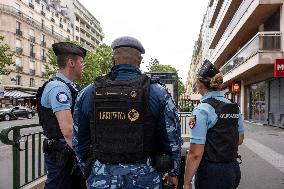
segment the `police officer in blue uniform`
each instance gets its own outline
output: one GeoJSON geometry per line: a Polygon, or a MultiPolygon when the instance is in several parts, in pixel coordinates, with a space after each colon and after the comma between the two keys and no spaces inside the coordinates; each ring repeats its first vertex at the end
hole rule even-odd
{"type": "Polygon", "coordinates": [[[76,160],[75,155],[72,149],[72,140],[73,120],[72,115],[74,108],[75,100],[80,88],[73,80],[80,79],[84,65],[83,60],[86,54],[86,50],[74,44],[67,42],[61,42],[52,45],[54,53],[57,57],[57,62],[59,70],[56,74],[56,76],[50,79],[39,89],[37,94],[39,114],[39,119],[42,126],[44,134],[46,138],[43,143],[43,148],[47,173],[47,179],[45,185],[45,189],[63,189],[81,188],[81,183],[80,169],[76,170],[74,166],[75,160],[76,160]]]}
{"type": "Polygon", "coordinates": [[[233,103],[224,97],[224,93],[219,90],[221,85],[223,82],[223,76],[210,61],[206,60],[200,69],[197,75],[197,91],[202,95],[201,102],[193,111],[193,117],[190,124],[191,132],[189,152],[187,156],[186,169],[184,179],[184,189],[192,189],[192,179],[195,174],[194,185],[196,189],[235,189],[239,184],[241,176],[239,164],[237,161],[238,153],[238,145],[242,144],[244,137],[244,130],[242,117],[237,104],[233,103]]]}
{"type": "Polygon", "coordinates": [[[87,185],[89,189],[102,188],[115,188],[132,189],[139,188],[158,189],[162,188],[161,174],[157,170],[159,165],[168,165],[168,173],[167,177],[168,182],[177,185],[178,181],[177,176],[179,172],[181,160],[181,134],[179,121],[176,107],[172,99],[163,86],[150,80],[146,75],[142,74],[139,69],[142,58],[141,54],[145,53],[143,46],[138,40],[132,37],[122,37],[113,41],[111,46],[113,50],[113,67],[110,73],[105,76],[99,77],[91,84],[82,90],[77,99],[74,116],[73,148],[76,154],[81,168],[87,179],[87,185]],[[159,160],[168,160],[166,164],[159,160]]]}

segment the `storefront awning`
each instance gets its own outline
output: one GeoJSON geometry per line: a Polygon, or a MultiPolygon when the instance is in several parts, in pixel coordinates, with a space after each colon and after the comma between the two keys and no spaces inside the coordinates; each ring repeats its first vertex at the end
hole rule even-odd
{"type": "Polygon", "coordinates": [[[34,98],[35,96],[35,94],[30,94],[22,91],[14,90],[5,90],[4,93],[4,97],[19,98],[34,98]]]}

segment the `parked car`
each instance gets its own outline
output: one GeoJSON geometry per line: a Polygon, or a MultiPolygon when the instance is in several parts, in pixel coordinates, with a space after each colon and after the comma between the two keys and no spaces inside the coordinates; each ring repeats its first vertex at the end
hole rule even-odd
{"type": "Polygon", "coordinates": [[[14,107],[10,107],[2,108],[0,110],[0,120],[3,120],[8,121],[14,119],[18,119],[20,117],[31,119],[35,114],[35,111],[34,111],[29,108],[18,106],[14,107]]]}

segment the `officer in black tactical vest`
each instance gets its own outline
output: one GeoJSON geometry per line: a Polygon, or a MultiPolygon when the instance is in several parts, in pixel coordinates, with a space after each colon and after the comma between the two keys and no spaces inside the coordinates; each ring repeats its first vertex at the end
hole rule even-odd
{"type": "Polygon", "coordinates": [[[47,179],[45,185],[45,189],[81,189],[82,178],[80,171],[76,163],[75,155],[72,149],[72,140],[73,120],[72,115],[74,110],[74,106],[77,95],[81,88],[73,81],[80,78],[84,67],[84,58],[86,54],[86,50],[74,44],[66,42],[60,42],[52,45],[54,53],[57,57],[57,62],[59,70],[55,77],[52,78],[45,82],[42,87],[38,90],[37,95],[39,119],[41,125],[42,125],[44,134],[46,138],[43,143],[43,148],[45,159],[45,163],[47,171],[47,179]]]}
{"type": "Polygon", "coordinates": [[[241,174],[239,164],[237,161],[238,153],[238,145],[242,144],[244,137],[244,133],[243,120],[238,105],[225,98],[224,97],[224,93],[220,91],[223,80],[223,76],[215,66],[210,62],[206,60],[200,69],[197,75],[197,90],[202,96],[201,102],[194,110],[192,120],[190,121],[191,135],[189,152],[187,156],[186,169],[184,179],[184,189],[192,189],[192,179],[195,174],[194,185],[196,189],[235,189],[239,185],[241,174]]]}
{"type": "Polygon", "coordinates": [[[114,65],[110,73],[104,76],[96,78],[95,82],[82,90],[77,99],[74,115],[74,130],[73,141],[74,149],[79,160],[80,166],[88,179],[87,183],[89,189],[102,188],[122,188],[126,189],[141,188],[162,188],[162,181],[161,176],[158,171],[168,171],[167,181],[177,187],[178,181],[177,176],[179,173],[181,158],[181,141],[180,126],[176,107],[170,95],[163,86],[158,83],[153,81],[139,70],[142,58],[141,54],[145,53],[143,46],[136,38],[126,36],[117,39],[112,43],[113,53],[113,61],[114,65]]]}

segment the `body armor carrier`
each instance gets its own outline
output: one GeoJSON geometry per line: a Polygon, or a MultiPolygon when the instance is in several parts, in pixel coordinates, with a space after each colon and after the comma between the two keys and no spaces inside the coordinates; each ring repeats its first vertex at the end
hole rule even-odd
{"type": "Polygon", "coordinates": [[[206,139],[205,147],[204,151],[203,160],[211,162],[231,162],[237,159],[238,145],[239,138],[238,127],[238,120],[240,115],[238,105],[234,103],[230,103],[230,104],[217,100],[213,98],[209,98],[205,100],[204,99],[203,103],[208,103],[214,108],[216,113],[218,117],[218,121],[216,123],[212,128],[208,129],[206,139]]]}
{"type": "Polygon", "coordinates": [[[72,103],[71,110],[73,116],[74,107],[76,98],[78,94],[78,93],[81,89],[78,84],[72,83],[66,83],[65,81],[58,77],[54,77],[45,82],[42,87],[39,88],[36,95],[37,101],[37,105],[39,118],[39,122],[42,126],[44,135],[49,139],[53,139],[56,140],[63,138],[63,136],[60,129],[59,124],[56,117],[51,108],[47,108],[41,105],[41,99],[45,86],[50,82],[56,80],[60,81],[67,85],[71,92],[72,99],[72,103]]]}
{"type": "Polygon", "coordinates": [[[148,156],[153,155],[162,147],[158,146],[160,138],[157,124],[149,109],[148,99],[149,95],[149,89],[151,82],[150,78],[145,75],[139,75],[132,80],[122,81],[111,79],[109,75],[97,78],[95,82],[95,88],[93,92],[94,98],[94,108],[93,121],[90,125],[92,140],[92,148],[93,158],[98,160],[103,163],[132,163],[143,160],[148,156]]]}

